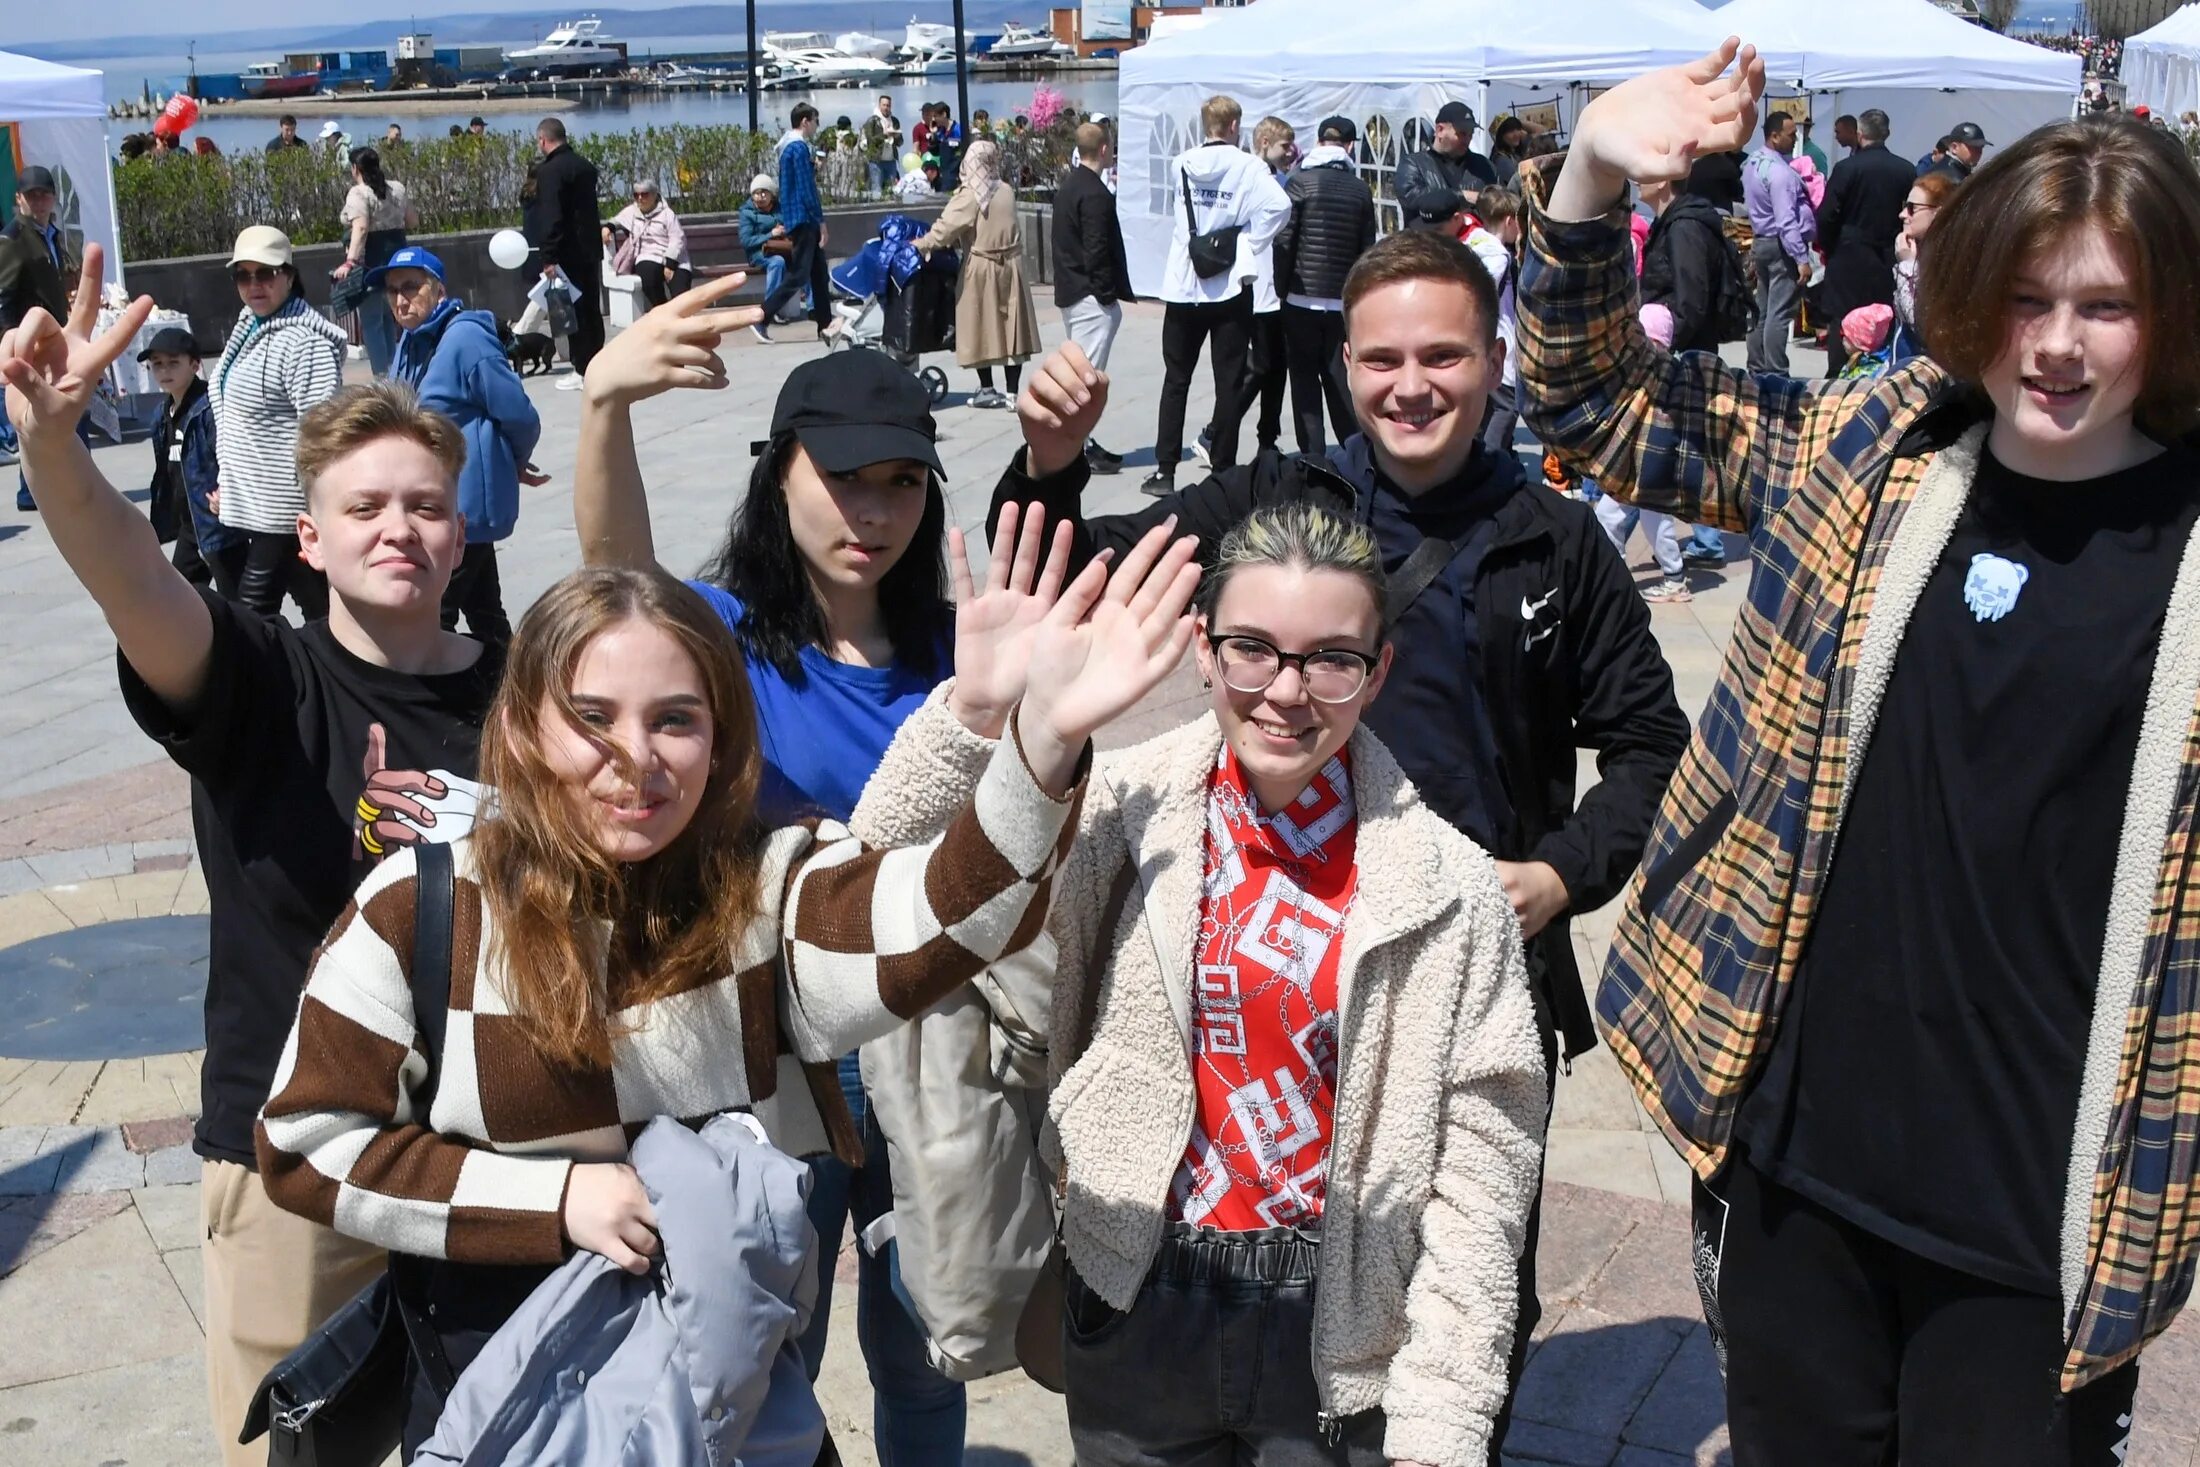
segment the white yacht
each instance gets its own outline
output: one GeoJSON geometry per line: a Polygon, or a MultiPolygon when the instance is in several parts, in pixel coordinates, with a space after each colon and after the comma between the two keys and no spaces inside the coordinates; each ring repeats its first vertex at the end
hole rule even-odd
{"type": "Polygon", "coordinates": [[[893,43],[881,37],[858,31],[837,34],[832,43],[834,49],[852,56],[884,60],[890,58],[895,48],[893,43]]]}
{"type": "Polygon", "coordinates": [[[799,68],[813,87],[874,86],[890,80],[895,73],[892,64],[875,58],[852,56],[831,47],[801,48],[780,48],[767,39],[761,48],[764,55],[784,67],[799,68]]]}
{"type": "Polygon", "coordinates": [[[629,65],[625,44],[603,33],[601,20],[591,16],[555,27],[539,45],[508,52],[505,59],[514,72],[532,72],[547,76],[621,72],[629,65]]]}
{"type": "Polygon", "coordinates": [[[944,46],[915,48],[895,69],[895,75],[905,78],[946,77],[956,75],[957,59],[951,43],[944,46]]]}
{"type": "MultiPolygon", "coordinates": [[[[949,24],[921,22],[912,18],[905,29],[904,49],[912,53],[943,50],[952,55],[955,48],[955,28],[949,24]]],[[[977,37],[966,28],[962,34],[966,53],[975,54],[977,37]]]]}
{"type": "Polygon", "coordinates": [[[1050,34],[1031,30],[1015,22],[1009,22],[986,53],[989,58],[1000,60],[1029,60],[1051,58],[1072,53],[1073,49],[1059,42],[1050,34]]]}

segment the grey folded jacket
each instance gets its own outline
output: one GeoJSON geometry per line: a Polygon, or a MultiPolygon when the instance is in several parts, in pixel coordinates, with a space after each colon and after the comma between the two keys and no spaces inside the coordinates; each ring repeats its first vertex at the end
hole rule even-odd
{"type": "Polygon", "coordinates": [[[824,1435],[823,1417],[796,1346],[815,1304],[818,1273],[814,1230],[805,1215],[809,1168],[767,1144],[745,1116],[720,1116],[697,1133],[668,1118],[654,1120],[635,1142],[630,1157],[651,1197],[663,1245],[661,1263],[647,1276],[630,1275],[594,1253],[578,1253],[538,1288],[461,1376],[432,1437],[413,1459],[417,1464],[608,1467],[612,1464],[695,1464],[706,1467],[814,1467],[824,1435]]]}

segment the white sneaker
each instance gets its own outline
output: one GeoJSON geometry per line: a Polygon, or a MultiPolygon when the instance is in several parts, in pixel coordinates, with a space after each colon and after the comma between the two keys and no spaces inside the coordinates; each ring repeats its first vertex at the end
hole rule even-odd
{"type": "Polygon", "coordinates": [[[585,384],[584,374],[577,372],[573,372],[558,380],[554,386],[554,390],[563,392],[580,390],[585,384]]]}

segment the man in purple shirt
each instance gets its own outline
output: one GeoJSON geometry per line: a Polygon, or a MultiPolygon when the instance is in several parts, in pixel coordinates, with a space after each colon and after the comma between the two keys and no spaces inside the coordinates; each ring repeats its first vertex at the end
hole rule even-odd
{"type": "Polygon", "coordinates": [[[1808,269],[1809,250],[1817,226],[1801,180],[1790,160],[1798,135],[1791,115],[1771,111],[1763,123],[1764,150],[1750,156],[1743,168],[1744,199],[1754,236],[1750,257],[1757,277],[1756,302],[1759,318],[1747,340],[1747,369],[1754,374],[1789,375],[1788,342],[1799,306],[1801,274],[1808,269]]]}

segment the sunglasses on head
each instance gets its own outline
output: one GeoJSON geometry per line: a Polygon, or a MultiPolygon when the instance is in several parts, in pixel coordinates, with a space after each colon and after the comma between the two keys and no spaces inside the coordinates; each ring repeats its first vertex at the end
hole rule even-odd
{"type": "Polygon", "coordinates": [[[239,285],[269,283],[273,283],[281,278],[284,272],[284,267],[268,268],[261,268],[240,265],[231,267],[232,280],[239,285]]]}

